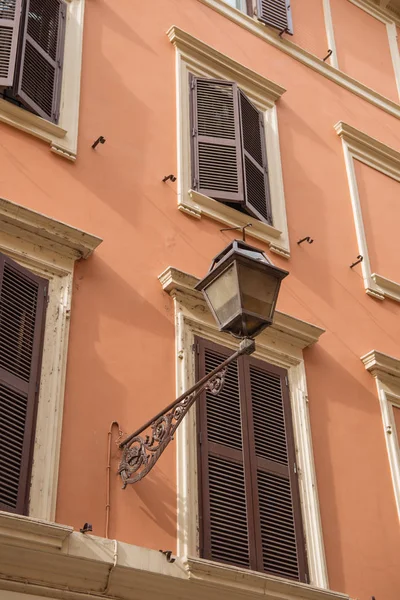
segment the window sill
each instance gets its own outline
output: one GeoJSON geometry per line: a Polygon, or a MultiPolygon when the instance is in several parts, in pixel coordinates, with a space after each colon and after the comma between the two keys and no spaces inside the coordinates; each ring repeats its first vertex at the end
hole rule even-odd
{"type": "Polygon", "coordinates": [[[184,562],[189,574],[190,579],[203,584],[207,583],[228,591],[229,587],[232,593],[253,593],[258,595],[267,596],[275,595],[284,600],[348,600],[347,595],[331,591],[286,579],[237,567],[197,558],[187,558],[184,562]]]}
{"type": "Polygon", "coordinates": [[[374,105],[394,116],[400,119],[400,104],[389,99],[350,76],[325,62],[320,58],[287,39],[279,37],[279,32],[267,26],[255,19],[230,6],[223,0],[199,0],[204,4],[270,44],[284,52],[293,58],[344,88],[374,105]]]}
{"type": "Polygon", "coordinates": [[[267,243],[269,246],[270,251],[286,258],[290,258],[290,252],[288,243],[281,239],[282,235],[282,231],[266,223],[260,221],[246,214],[227,206],[220,202],[202,194],[194,190],[190,190],[185,198],[180,199],[178,206],[179,210],[195,218],[200,219],[204,216],[214,219],[229,227],[241,227],[251,222],[252,226],[246,230],[246,235],[267,243]]]}

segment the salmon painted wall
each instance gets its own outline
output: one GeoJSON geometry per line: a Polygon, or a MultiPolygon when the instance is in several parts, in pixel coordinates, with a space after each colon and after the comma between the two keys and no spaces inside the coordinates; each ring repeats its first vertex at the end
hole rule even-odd
{"type": "MultiPolygon", "coordinates": [[[[309,403],[323,532],[331,588],[363,600],[398,600],[400,538],[392,484],[375,383],[359,359],[372,348],[399,357],[400,305],[391,301],[377,302],[365,294],[360,267],[349,270],[358,250],[341,142],[333,127],[340,119],[399,150],[399,121],[262,41],[197,0],[157,0],[150,2],[87,0],[86,5],[78,161],[74,165],[50,153],[47,145],[0,123],[0,195],[100,236],[105,240],[91,258],[77,264],[74,283],[57,511],[57,521],[79,528],[89,520],[96,535],[105,535],[107,434],[112,421],[117,420],[125,433],[130,433],[175,397],[175,333],[172,301],[161,289],[157,277],[169,264],[202,277],[212,258],[233,236],[219,232],[221,225],[208,219],[194,220],[177,210],[176,183],[161,183],[162,176],[176,172],[175,50],[164,33],[175,24],[222,52],[288,89],[277,105],[282,164],[292,256],[289,261],[271,254],[275,264],[291,271],[282,288],[278,309],[327,329],[318,344],[305,351],[309,403]],[[316,240],[312,246],[297,246],[296,241],[308,234],[316,240]],[[108,140],[94,152],[90,144],[101,134],[108,140]]],[[[171,445],[147,479],[121,492],[121,481],[112,474],[110,537],[141,546],[175,550],[176,541],[175,445],[171,445]]],[[[383,233],[400,221],[400,207],[394,181],[368,174],[361,167],[362,207],[373,212],[373,228],[368,233],[376,242],[376,259],[388,275],[400,281],[395,257],[399,255],[399,237],[394,235],[389,247],[383,233]],[[385,210],[376,210],[378,199],[393,212],[390,221],[385,210]]],[[[321,57],[326,50],[326,34],[323,25],[322,1],[292,0],[297,42],[321,57]],[[309,14],[299,10],[299,4],[316,8],[315,31],[309,26],[309,14]]],[[[366,59],[345,34],[335,39],[354,76],[372,86],[374,71],[383,65],[366,59]]],[[[336,30],[351,31],[355,39],[362,37],[364,13],[358,9],[352,23],[347,22],[348,0],[332,0],[336,30]]],[[[394,99],[395,83],[386,66],[379,91],[394,99]]],[[[380,50],[382,39],[371,25],[371,35],[380,50]]],[[[114,443],[112,473],[117,469],[118,457],[114,443]]]]}

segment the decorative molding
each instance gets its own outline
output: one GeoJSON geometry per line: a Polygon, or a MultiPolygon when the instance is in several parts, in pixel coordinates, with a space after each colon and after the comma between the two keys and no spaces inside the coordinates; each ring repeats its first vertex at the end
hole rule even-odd
{"type": "Polygon", "coordinates": [[[0,99],[0,121],[32,135],[49,143],[52,151],[72,161],[76,160],[77,153],[81,71],[82,57],[83,23],[85,0],[68,0],[63,71],[63,77],[61,95],[59,124],[57,125],[7,101],[0,99]]]}
{"type": "Polygon", "coordinates": [[[9,539],[0,535],[0,555],[1,563],[0,586],[0,600],[36,600],[47,598],[64,600],[93,599],[106,596],[123,600],[131,600],[133,589],[138,597],[143,595],[149,600],[187,598],[196,600],[240,600],[251,595],[261,595],[268,600],[300,600],[350,600],[347,595],[245,569],[193,558],[177,558],[170,564],[161,552],[86,534],[80,534],[64,526],[36,522],[35,527],[23,517],[15,517],[22,522],[14,525],[20,534],[16,545],[9,545],[9,539]],[[58,539],[62,544],[52,544],[53,538],[58,539]],[[44,543],[39,541],[42,535],[44,543]]]}
{"type": "Polygon", "coordinates": [[[38,519],[55,520],[59,458],[64,398],[65,379],[74,264],[79,258],[88,257],[101,241],[101,239],[7,200],[0,199],[0,250],[36,274],[49,280],[49,301],[47,306],[36,426],[30,496],[29,515],[38,519]]]}
{"type": "Polygon", "coordinates": [[[386,297],[400,302],[400,284],[373,272],[371,268],[360,200],[354,164],[354,158],[399,182],[400,180],[400,152],[390,147],[345,123],[341,121],[334,126],[337,133],[342,140],[346,168],[353,211],[359,255],[363,256],[361,267],[366,293],[378,300],[382,300],[386,297]]]}
{"type": "Polygon", "coordinates": [[[375,350],[373,350],[361,357],[361,359],[365,367],[374,377],[378,377],[382,380],[388,379],[388,375],[390,377],[389,381],[393,382],[393,377],[396,378],[397,383],[400,387],[400,359],[391,356],[375,350]]]}
{"type": "Polygon", "coordinates": [[[0,511],[0,545],[7,545],[25,548],[27,547],[37,549],[38,551],[43,550],[43,546],[52,548],[61,549],[65,540],[73,532],[73,528],[68,526],[51,523],[23,516],[0,511]]]}
{"type": "MultiPolygon", "coordinates": [[[[267,331],[272,332],[276,338],[283,339],[301,350],[317,342],[325,330],[322,328],[279,311],[275,311],[274,319],[274,323],[267,331]]],[[[169,295],[173,296],[177,293],[193,297],[198,305],[202,305],[205,312],[206,304],[202,293],[194,289],[199,280],[199,278],[173,267],[167,267],[159,277],[159,280],[163,288],[169,295]]]]}
{"type": "Polygon", "coordinates": [[[400,408],[400,359],[388,355],[375,350],[373,350],[361,357],[361,359],[365,367],[375,378],[381,410],[384,433],[388,454],[393,486],[398,515],[400,520],[400,441],[398,437],[394,412],[394,407],[400,408]]]}
{"type": "Polygon", "coordinates": [[[199,219],[205,216],[216,220],[230,227],[237,227],[250,222],[253,226],[247,230],[248,235],[260,240],[269,245],[271,250],[286,258],[290,257],[290,252],[280,151],[277,112],[275,103],[285,91],[282,87],[228,57],[177,27],[173,26],[166,33],[176,49],[177,69],[177,99],[178,209],[189,216],[199,219]],[[192,185],[191,174],[190,113],[189,98],[189,73],[199,76],[221,79],[234,80],[264,114],[267,153],[269,168],[269,180],[271,192],[273,227],[224,204],[190,189],[192,185]]]}
{"type": "Polygon", "coordinates": [[[353,4],[359,8],[363,10],[380,21],[385,24],[395,23],[396,25],[400,25],[400,18],[393,13],[388,10],[387,11],[383,5],[378,5],[372,0],[348,0],[353,4]]]}
{"type": "Polygon", "coordinates": [[[200,0],[201,2],[278,49],[342,87],[381,109],[400,119],[400,104],[387,98],[343,72],[297,45],[286,38],[280,38],[278,31],[271,28],[251,17],[234,9],[222,0],[200,0]]]}
{"type": "MultiPolygon", "coordinates": [[[[257,337],[255,357],[287,369],[288,375],[296,446],[299,483],[311,583],[322,588],[329,587],[324,552],[309,419],[306,379],[302,350],[319,339],[323,329],[276,311],[273,324],[257,337]]],[[[202,294],[192,289],[199,279],[170,266],[158,277],[163,289],[173,297],[175,312],[177,395],[181,395],[195,383],[195,357],[192,349],[196,335],[237,350],[238,341],[227,334],[219,332],[203,298],[202,294]]],[[[197,453],[195,411],[191,410],[181,424],[177,432],[178,537],[178,555],[196,557],[198,541],[197,453]]]]}
{"type": "Polygon", "coordinates": [[[286,89],[216,50],[185,31],[173,25],[166,33],[171,43],[186,57],[196,57],[196,62],[211,62],[214,68],[220,69],[224,71],[228,78],[240,83],[242,87],[257,88],[261,102],[269,101],[270,107],[282,96],[286,89]]]}
{"type": "Polygon", "coordinates": [[[39,245],[55,251],[64,256],[76,259],[83,258],[88,258],[102,241],[102,239],[30,209],[22,206],[3,198],[0,198],[0,230],[9,233],[17,229],[24,232],[24,239],[29,240],[39,245]]]}

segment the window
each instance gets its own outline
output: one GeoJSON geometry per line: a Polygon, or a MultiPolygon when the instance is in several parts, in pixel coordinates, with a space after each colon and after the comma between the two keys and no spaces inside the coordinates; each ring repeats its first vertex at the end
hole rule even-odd
{"type": "Polygon", "coordinates": [[[12,512],[27,514],[30,476],[32,460],[33,440],[35,430],[36,408],[39,389],[40,372],[48,283],[45,279],[38,277],[9,258],[0,253],[0,509],[12,512]]]}
{"type": "Polygon", "coordinates": [[[251,16],[256,15],[259,20],[270,26],[277,28],[281,31],[288,33],[293,34],[293,30],[290,5],[290,0],[224,0],[227,4],[244,12],[251,16]]]}
{"type": "MultiPolygon", "coordinates": [[[[305,582],[308,577],[297,474],[291,411],[286,372],[284,369],[244,355],[229,367],[222,392],[217,396],[207,392],[205,401],[198,403],[198,408],[200,532],[200,551],[202,557],[305,582]]],[[[231,352],[224,347],[197,338],[197,377],[201,378],[221,363],[231,352]]]]}
{"type": "Polygon", "coordinates": [[[191,77],[190,85],[191,93],[192,137],[192,156],[193,188],[200,193],[233,206],[241,208],[252,216],[272,225],[272,220],[263,116],[234,82],[191,77]]]}
{"type": "Polygon", "coordinates": [[[0,76],[0,86],[2,86],[4,98],[23,106],[38,115],[57,124],[59,117],[66,16],[66,3],[62,0],[0,0],[0,17],[2,21],[0,28],[3,40],[2,44],[3,48],[0,76]]]}

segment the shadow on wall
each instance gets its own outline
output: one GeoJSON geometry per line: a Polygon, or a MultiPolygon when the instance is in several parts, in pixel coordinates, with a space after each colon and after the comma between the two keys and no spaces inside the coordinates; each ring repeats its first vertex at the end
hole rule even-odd
{"type": "MultiPolygon", "coordinates": [[[[111,421],[118,420],[125,433],[129,433],[146,420],[165,403],[165,389],[173,389],[173,348],[170,343],[174,331],[172,306],[170,315],[160,312],[125,281],[98,256],[94,255],[88,261],[77,263],[75,274],[63,426],[57,513],[57,521],[73,525],[78,530],[86,520],[92,522],[94,535],[104,535],[106,492],[107,434],[111,421]],[[171,382],[154,376],[154,363],[163,364],[165,371],[171,373],[171,382]]],[[[143,504],[139,495],[135,503],[130,493],[129,505],[124,507],[123,516],[130,528],[124,527],[124,536],[118,530],[118,539],[145,546],[145,540],[137,535],[137,516],[144,507],[149,515],[156,510],[156,504],[162,502],[158,526],[162,529],[166,520],[161,518],[167,503],[176,506],[176,499],[169,501],[167,488],[154,495],[153,505],[148,497],[144,483],[140,493],[144,495],[143,504]]],[[[156,292],[163,294],[155,277],[156,292]]],[[[112,478],[112,486],[121,484],[112,478]]]]}

